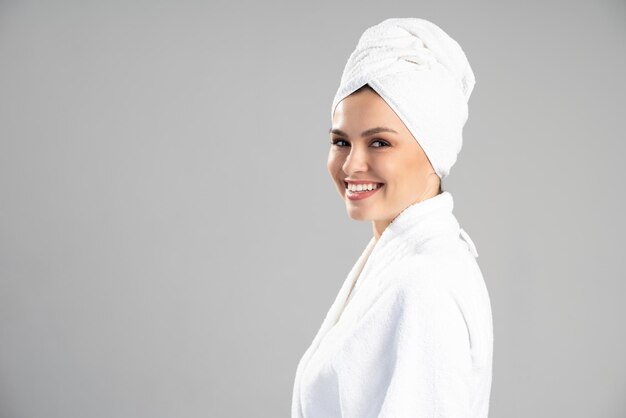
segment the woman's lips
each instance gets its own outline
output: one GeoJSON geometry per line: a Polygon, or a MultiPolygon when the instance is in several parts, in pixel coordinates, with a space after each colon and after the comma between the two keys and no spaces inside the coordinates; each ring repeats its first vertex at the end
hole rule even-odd
{"type": "Polygon", "coordinates": [[[365,199],[373,195],[384,186],[384,183],[378,183],[378,184],[377,188],[372,190],[367,191],[363,191],[355,192],[357,191],[352,191],[346,188],[346,197],[351,200],[353,201],[365,199]]]}

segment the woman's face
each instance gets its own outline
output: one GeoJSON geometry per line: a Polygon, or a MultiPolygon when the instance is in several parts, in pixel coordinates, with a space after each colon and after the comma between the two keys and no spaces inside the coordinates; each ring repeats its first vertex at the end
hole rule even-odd
{"type": "Polygon", "coordinates": [[[333,116],[327,167],[340,195],[344,199],[349,216],[353,219],[391,222],[402,210],[414,203],[436,195],[439,190],[439,179],[422,149],[411,133],[395,113],[379,95],[369,89],[365,89],[347,97],[338,104],[333,116]],[[378,185],[378,189],[362,194],[346,190],[346,184],[355,182],[378,185]]]}

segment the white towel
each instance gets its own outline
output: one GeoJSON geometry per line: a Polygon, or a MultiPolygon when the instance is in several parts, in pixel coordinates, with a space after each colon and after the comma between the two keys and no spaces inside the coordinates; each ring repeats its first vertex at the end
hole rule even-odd
{"type": "Polygon", "coordinates": [[[453,198],[449,191],[412,205],[403,210],[383,232],[378,241],[372,238],[348,275],[314,339],[298,363],[293,390],[291,418],[441,418],[445,417],[486,418],[488,414],[491,385],[493,339],[491,309],[488,291],[476,260],[477,252],[453,214],[453,198]],[[360,270],[359,276],[348,304],[346,298],[360,270]]]}
{"type": "Polygon", "coordinates": [[[438,26],[428,20],[417,18],[390,18],[365,30],[345,65],[340,84],[332,103],[331,119],[339,102],[365,84],[369,84],[387,103],[403,122],[423,149],[440,179],[447,177],[462,147],[462,131],[468,117],[468,102],[475,84],[475,78],[466,56],[460,45],[438,26]]]}

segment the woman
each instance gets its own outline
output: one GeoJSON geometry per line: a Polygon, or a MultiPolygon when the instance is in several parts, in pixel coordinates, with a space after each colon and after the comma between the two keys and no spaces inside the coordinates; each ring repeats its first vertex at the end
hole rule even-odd
{"type": "Polygon", "coordinates": [[[475,82],[473,73],[460,46],[432,22],[416,18],[391,18],[365,30],[349,59],[332,106],[331,146],[327,166],[351,219],[372,221],[373,236],[347,277],[316,336],[298,364],[293,390],[292,418],[375,417],[462,417],[483,418],[488,416],[491,383],[493,341],[490,299],[478,264],[476,248],[453,214],[453,195],[441,189],[441,180],[448,175],[462,144],[462,129],[467,119],[467,103],[475,82]]]}

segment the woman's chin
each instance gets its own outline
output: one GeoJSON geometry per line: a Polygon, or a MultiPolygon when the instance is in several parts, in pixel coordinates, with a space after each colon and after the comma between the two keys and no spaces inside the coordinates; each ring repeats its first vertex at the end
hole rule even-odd
{"type": "Polygon", "coordinates": [[[369,210],[365,208],[361,208],[352,206],[348,203],[347,212],[348,216],[352,219],[358,221],[365,221],[373,219],[371,215],[369,210]]]}

